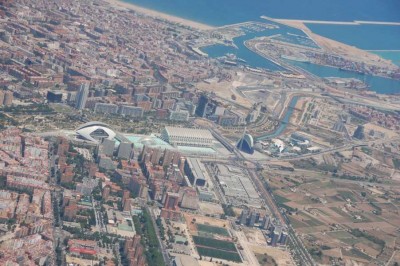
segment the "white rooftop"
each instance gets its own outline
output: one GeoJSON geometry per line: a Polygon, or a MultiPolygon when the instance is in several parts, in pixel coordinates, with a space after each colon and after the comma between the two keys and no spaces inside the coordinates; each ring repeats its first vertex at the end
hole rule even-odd
{"type": "Polygon", "coordinates": [[[167,131],[168,135],[176,137],[193,137],[204,138],[213,140],[214,139],[210,131],[205,129],[182,128],[180,127],[170,127],[168,126],[164,128],[167,131]]]}

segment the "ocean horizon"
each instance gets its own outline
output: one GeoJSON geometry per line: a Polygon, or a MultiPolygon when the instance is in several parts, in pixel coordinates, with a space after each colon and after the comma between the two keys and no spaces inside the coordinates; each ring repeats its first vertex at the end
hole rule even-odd
{"type": "Polygon", "coordinates": [[[327,0],[305,0],[301,1],[289,0],[249,0],[245,1],[241,0],[200,0],[202,1],[172,0],[167,1],[161,0],[124,0],[124,2],[135,4],[144,7],[198,22],[214,26],[220,26],[258,19],[263,15],[279,19],[321,20],[328,21],[375,21],[400,22],[400,1],[396,0],[386,0],[384,3],[380,0],[339,0],[335,1],[327,0]]]}
{"type": "MultiPolygon", "coordinates": [[[[351,22],[356,20],[363,21],[400,22],[400,0],[387,0],[384,5],[380,0],[341,0],[337,1],[323,0],[307,0],[303,1],[287,0],[271,0],[267,1],[251,0],[245,2],[241,0],[204,0],[200,1],[174,0],[167,1],[161,0],[125,0],[125,2],[174,16],[212,26],[222,26],[251,21],[271,23],[260,16],[267,16],[272,18],[306,20],[335,21],[344,21],[351,22]]],[[[307,23],[310,30],[319,35],[365,50],[380,50],[376,54],[397,64],[400,53],[400,26],[362,24],[362,25],[312,24],[307,23]],[[386,49],[392,51],[386,53],[386,49]]],[[[310,64],[300,64],[296,62],[290,62],[320,77],[329,77],[334,76],[346,78],[355,78],[366,81],[372,91],[385,94],[400,93],[400,81],[379,77],[365,76],[349,71],[343,71],[333,68],[310,64]]],[[[221,45],[212,45],[201,49],[212,57],[219,57],[231,52],[244,60],[252,67],[260,67],[275,71],[281,71],[281,67],[248,49],[244,45],[244,41],[264,33],[252,33],[234,39],[236,45],[239,49],[221,45]]],[[[287,32],[300,31],[297,29],[280,24],[280,31],[287,32]]],[[[275,31],[265,31],[265,36],[270,35],[275,31]]]]}
{"type": "MultiPolygon", "coordinates": [[[[326,0],[306,0],[302,1],[288,0],[269,0],[265,1],[253,0],[246,1],[240,0],[204,0],[200,1],[172,0],[168,1],[160,0],[125,0],[123,1],[171,15],[213,26],[221,26],[250,21],[264,21],[261,16],[266,16],[277,19],[289,19],[351,22],[356,20],[361,21],[400,22],[400,0],[387,0],[383,2],[379,0],[340,0],[336,1],[326,0]]],[[[306,24],[312,31],[323,36],[363,49],[376,50],[400,50],[400,26],[378,25],[342,25],[320,24],[306,24]]]]}

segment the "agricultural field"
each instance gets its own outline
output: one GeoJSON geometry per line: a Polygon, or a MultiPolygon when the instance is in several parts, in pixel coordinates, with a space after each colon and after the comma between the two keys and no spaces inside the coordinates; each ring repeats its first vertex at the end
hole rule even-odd
{"type": "Polygon", "coordinates": [[[205,237],[193,236],[193,240],[200,256],[204,256],[223,259],[237,262],[241,262],[240,256],[238,253],[234,243],[226,241],[205,237]]]}
{"type": "Polygon", "coordinates": [[[223,250],[236,252],[237,251],[235,246],[234,243],[226,241],[220,240],[218,240],[211,238],[197,236],[193,236],[193,240],[196,245],[201,246],[223,250]]]}
{"type": "Polygon", "coordinates": [[[217,258],[226,260],[231,261],[238,262],[242,262],[241,258],[237,252],[229,252],[221,250],[215,249],[210,248],[200,247],[197,246],[197,249],[200,256],[203,256],[217,258]]]}
{"type": "Polygon", "coordinates": [[[216,258],[236,262],[242,262],[242,260],[235,245],[231,240],[232,240],[231,236],[229,232],[230,226],[228,221],[211,217],[194,215],[186,213],[184,215],[189,233],[192,237],[194,243],[198,253],[201,256],[216,258]]]}
{"type": "Polygon", "coordinates": [[[278,175],[270,172],[265,178],[272,190],[275,200],[280,207],[286,210],[287,216],[291,224],[297,233],[301,235],[304,243],[317,263],[328,263],[333,259],[338,259],[360,263],[375,261],[383,261],[391,256],[396,249],[397,240],[400,236],[400,203],[398,199],[400,192],[398,184],[361,182],[357,180],[341,179],[313,171],[303,171],[301,175],[297,173],[278,172],[278,175]]]}

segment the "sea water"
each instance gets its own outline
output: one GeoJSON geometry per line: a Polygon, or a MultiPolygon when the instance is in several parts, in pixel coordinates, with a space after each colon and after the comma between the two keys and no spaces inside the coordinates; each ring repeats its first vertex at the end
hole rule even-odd
{"type": "Polygon", "coordinates": [[[255,20],[264,15],[274,18],[312,20],[341,21],[350,21],[359,20],[400,22],[400,1],[396,0],[321,0],[167,0],[125,0],[125,1],[155,10],[191,20],[215,26],[219,26],[248,21],[255,20]]]}
{"type": "MultiPolygon", "coordinates": [[[[242,0],[146,0],[126,0],[124,1],[162,12],[213,26],[220,26],[249,21],[265,21],[259,17],[265,15],[274,18],[334,21],[352,21],[356,20],[371,21],[400,22],[400,0],[338,0],[334,1],[330,0],[242,0]]],[[[322,24],[308,24],[311,30],[322,35],[363,49],[376,50],[400,50],[400,26],[376,25],[362,25],[358,26],[322,24]]],[[[367,82],[371,90],[381,93],[400,93],[400,81],[370,76],[364,76],[350,71],[339,71],[338,69],[310,64],[293,63],[321,77],[332,76],[357,78],[367,82]]],[[[212,57],[218,57],[228,53],[236,54],[240,58],[246,60],[251,67],[260,67],[272,70],[281,70],[281,67],[249,50],[245,46],[243,42],[255,36],[247,35],[235,38],[234,42],[239,49],[218,45],[204,48],[202,49],[212,57]]],[[[397,58],[397,52],[382,56],[397,58]]],[[[267,36],[271,33],[263,32],[267,36]]]]}

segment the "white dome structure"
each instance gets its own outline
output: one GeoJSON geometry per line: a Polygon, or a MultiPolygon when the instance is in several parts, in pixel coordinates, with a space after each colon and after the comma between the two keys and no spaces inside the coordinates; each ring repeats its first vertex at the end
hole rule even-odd
{"type": "Polygon", "coordinates": [[[101,122],[93,121],[94,122],[89,122],[79,127],[76,131],[77,137],[84,140],[89,141],[96,143],[99,143],[101,139],[107,139],[112,140],[115,138],[116,134],[107,124],[101,122]]]}

